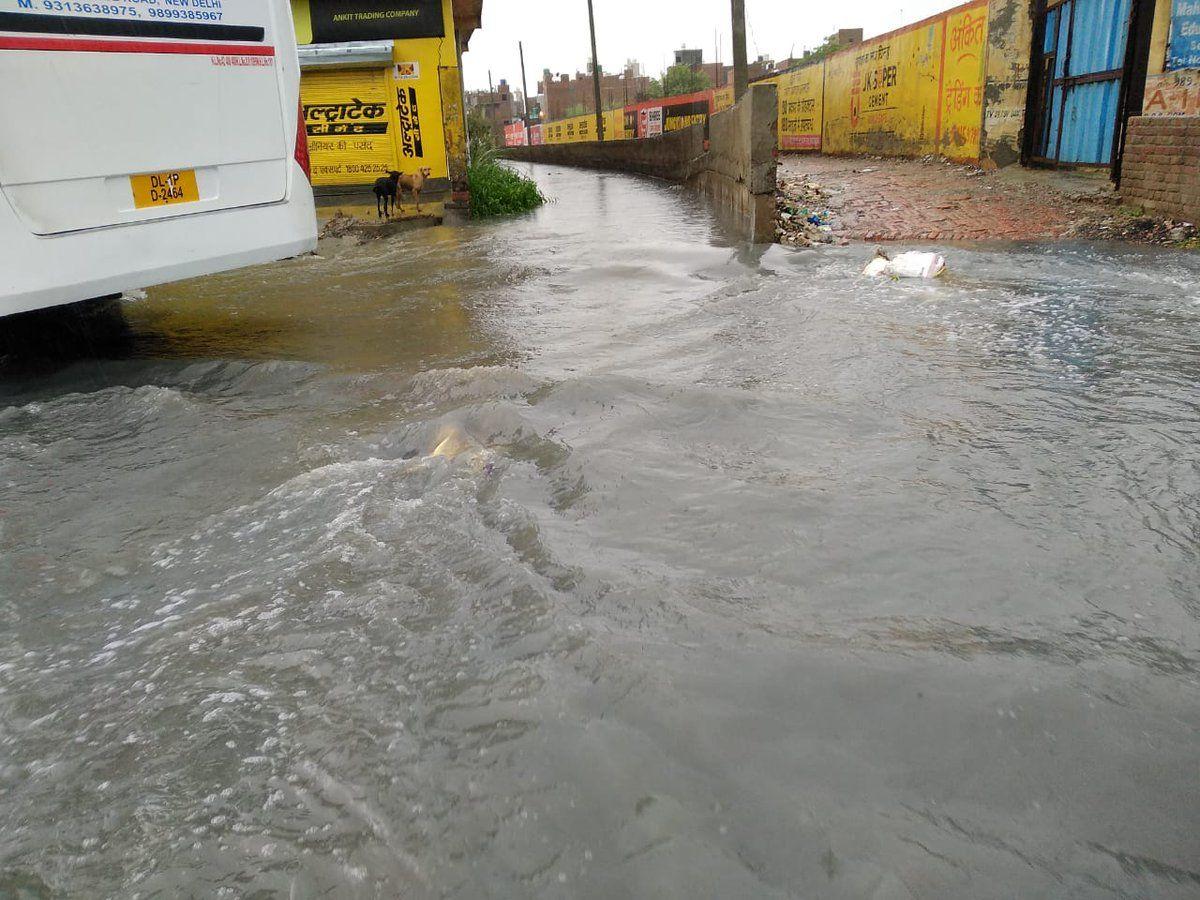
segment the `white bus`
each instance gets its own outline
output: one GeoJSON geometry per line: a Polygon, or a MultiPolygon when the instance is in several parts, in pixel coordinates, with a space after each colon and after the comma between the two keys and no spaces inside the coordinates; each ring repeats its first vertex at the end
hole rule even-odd
{"type": "Polygon", "coordinates": [[[301,254],[316,247],[316,224],[304,125],[299,113],[299,70],[289,0],[0,0],[0,317],[301,254]]]}

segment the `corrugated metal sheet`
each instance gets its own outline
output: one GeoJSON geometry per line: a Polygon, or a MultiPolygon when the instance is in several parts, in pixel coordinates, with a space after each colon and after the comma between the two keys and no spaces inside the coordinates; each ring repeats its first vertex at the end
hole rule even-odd
{"type": "Polygon", "coordinates": [[[1064,114],[1064,124],[1058,157],[1061,162],[1080,164],[1111,163],[1120,91],[1120,79],[1076,85],[1068,90],[1064,114]]]}
{"type": "Polygon", "coordinates": [[[1046,13],[1044,54],[1054,54],[1054,88],[1049,94],[1050,108],[1046,111],[1041,153],[1045,158],[1073,164],[1109,164],[1112,160],[1121,86],[1121,70],[1124,64],[1132,0],[1067,0],[1046,13]]]}

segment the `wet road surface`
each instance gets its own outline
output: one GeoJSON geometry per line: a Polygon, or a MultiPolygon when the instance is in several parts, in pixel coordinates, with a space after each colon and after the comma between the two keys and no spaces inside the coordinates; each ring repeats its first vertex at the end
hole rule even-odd
{"type": "Polygon", "coordinates": [[[84,329],[83,352],[49,365],[35,346],[10,359],[0,386],[0,897],[1194,897],[1200,894],[1200,453],[1200,260],[1176,253],[1108,246],[1001,245],[950,250],[953,275],[939,284],[856,279],[869,248],[749,251],[730,241],[701,202],[678,188],[615,175],[535,168],[554,205],[514,223],[423,231],[386,244],[324,246],[319,257],[158,289],[121,305],[115,345],[84,329]]]}

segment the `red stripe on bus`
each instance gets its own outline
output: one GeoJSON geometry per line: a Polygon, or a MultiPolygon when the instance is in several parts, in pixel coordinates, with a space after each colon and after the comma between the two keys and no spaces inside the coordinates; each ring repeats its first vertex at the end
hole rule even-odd
{"type": "Polygon", "coordinates": [[[118,40],[68,39],[0,36],[0,50],[56,51],[61,52],[89,52],[202,55],[215,56],[275,56],[275,48],[258,44],[242,45],[226,43],[194,43],[118,40]]]}

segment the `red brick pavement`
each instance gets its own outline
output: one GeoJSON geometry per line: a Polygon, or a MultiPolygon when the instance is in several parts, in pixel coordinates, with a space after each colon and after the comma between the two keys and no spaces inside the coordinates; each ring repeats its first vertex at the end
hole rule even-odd
{"type": "Polygon", "coordinates": [[[1110,213],[1115,197],[1104,174],[1068,174],[1018,169],[989,172],[939,161],[849,158],[794,154],[780,159],[780,183],[806,176],[826,193],[835,238],[870,242],[936,240],[957,241],[1052,239],[1062,237],[1080,225],[1110,213]]]}

